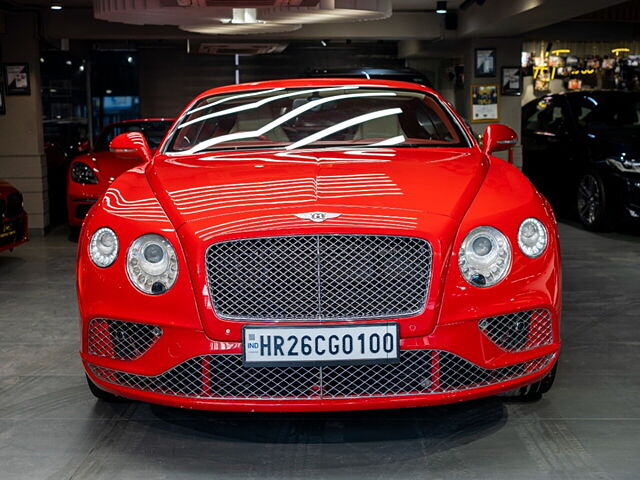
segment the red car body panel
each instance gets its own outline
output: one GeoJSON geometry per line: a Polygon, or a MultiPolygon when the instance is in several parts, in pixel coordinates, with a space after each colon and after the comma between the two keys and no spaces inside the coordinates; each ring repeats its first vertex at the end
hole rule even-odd
{"type": "MultiPolygon", "coordinates": [[[[100,198],[115,179],[124,172],[144,162],[140,160],[122,156],[108,151],[92,151],[78,155],[73,159],[69,166],[67,177],[67,210],[69,225],[73,227],[81,227],[85,217],[77,215],[77,208],[82,205],[86,210],[100,198]],[[81,184],[72,180],[71,171],[75,162],[81,162],[86,164],[91,168],[98,179],[98,184],[81,184]]],[[[148,118],[122,121],[105,126],[105,130],[117,124],[128,124],[158,121],[173,121],[173,119],[163,118],[148,118]]]]}
{"type": "MultiPolygon", "coordinates": [[[[503,392],[541,380],[554,367],[560,347],[561,269],[556,221],[547,202],[516,168],[497,158],[484,155],[475,143],[469,148],[381,148],[374,151],[308,149],[286,152],[273,150],[205,153],[188,156],[173,156],[157,153],[151,161],[119,176],[86,219],[79,241],[77,282],[82,338],[81,356],[89,377],[99,388],[118,395],[154,403],[198,409],[266,411],[324,411],[428,405],[460,401],[503,392]],[[224,320],[215,314],[208,291],[204,260],[208,245],[231,239],[325,233],[349,233],[422,237],[431,243],[433,256],[430,285],[425,310],[418,315],[392,320],[399,325],[400,350],[436,349],[451,352],[485,369],[495,369],[548,356],[552,359],[541,369],[523,377],[458,392],[364,398],[267,400],[190,398],[134,389],[98,378],[91,365],[148,377],[159,375],[187,360],[200,355],[242,353],[242,325],[266,323],[224,320]],[[512,267],[505,280],[490,288],[473,288],[460,274],[457,258],[461,243],[471,229],[488,224],[504,233],[512,246],[512,267]],[[160,233],[174,246],[180,268],[175,285],[163,295],[145,295],[132,286],[125,272],[126,250],[133,240],[146,233],[160,233]],[[133,362],[90,355],[87,342],[89,321],[103,318],[156,325],[165,332],[153,347],[133,362]],[[553,319],[553,342],[524,352],[506,352],[491,341],[477,329],[480,319],[536,308],[548,309],[553,319]],[[549,245],[539,258],[527,258],[517,247],[517,232],[522,221],[532,216],[542,221],[549,233],[549,245]],[[89,258],[88,245],[93,232],[106,225],[117,233],[121,249],[113,265],[99,269],[89,258]],[[316,224],[293,215],[312,211],[339,212],[342,216],[316,224]]],[[[438,96],[427,88],[401,82],[314,79],[271,82],[223,87],[201,95],[280,87],[307,87],[358,84],[423,91],[438,96]]],[[[321,322],[331,324],[390,322],[384,319],[352,322],[321,322]]],[[[287,322],[287,325],[304,325],[310,322],[287,322]]]]}
{"type": "Polygon", "coordinates": [[[29,240],[28,219],[28,215],[22,206],[22,196],[18,189],[5,180],[0,180],[0,251],[10,250],[29,240]],[[16,205],[14,208],[9,207],[10,198],[14,196],[19,196],[19,209],[16,205]]]}

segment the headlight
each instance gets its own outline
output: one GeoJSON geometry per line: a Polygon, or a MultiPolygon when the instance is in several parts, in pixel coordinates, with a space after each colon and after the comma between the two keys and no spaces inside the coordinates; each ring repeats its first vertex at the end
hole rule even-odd
{"type": "Polygon", "coordinates": [[[75,162],[72,166],[71,173],[71,177],[73,181],[78,183],[85,184],[98,184],[98,179],[93,171],[87,164],[80,162],[75,162]]]}
{"type": "Polygon", "coordinates": [[[91,238],[89,248],[89,253],[92,260],[96,265],[103,268],[111,265],[117,257],[119,246],[118,238],[114,232],[109,228],[103,227],[96,231],[91,238]]]}
{"type": "Polygon", "coordinates": [[[624,158],[609,158],[606,160],[609,165],[613,166],[619,170],[625,172],[633,172],[640,173],[640,161],[624,158]]]}
{"type": "Polygon", "coordinates": [[[132,283],[142,292],[155,295],[163,293],[171,288],[175,282],[178,272],[178,264],[175,252],[169,241],[157,234],[146,234],[136,239],[129,248],[127,256],[127,274],[132,283]]]}
{"type": "Polygon", "coordinates": [[[459,254],[459,267],[463,277],[472,285],[479,287],[487,287],[495,285],[505,277],[511,264],[511,247],[506,237],[494,227],[482,226],[474,229],[467,235],[461,246],[459,254]]]}
{"type": "Polygon", "coordinates": [[[526,218],[521,224],[518,231],[518,243],[520,248],[525,255],[532,258],[536,258],[542,254],[546,248],[548,241],[548,236],[547,231],[542,222],[534,218],[526,218]]]}

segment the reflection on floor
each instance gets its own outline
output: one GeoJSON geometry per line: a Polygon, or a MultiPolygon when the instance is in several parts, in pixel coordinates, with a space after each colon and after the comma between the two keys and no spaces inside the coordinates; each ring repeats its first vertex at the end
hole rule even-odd
{"type": "Polygon", "coordinates": [[[78,340],[73,272],[76,243],[68,242],[64,229],[34,240],[10,253],[0,253],[0,478],[15,479],[257,478],[265,479],[360,478],[375,479],[436,478],[459,479],[584,479],[637,478],[640,467],[640,317],[640,234],[596,235],[570,225],[561,225],[565,271],[564,346],[555,388],[539,403],[507,403],[496,398],[436,408],[332,414],[240,414],[192,412],[135,403],[111,405],[97,403],[87,389],[77,354],[78,340]]]}

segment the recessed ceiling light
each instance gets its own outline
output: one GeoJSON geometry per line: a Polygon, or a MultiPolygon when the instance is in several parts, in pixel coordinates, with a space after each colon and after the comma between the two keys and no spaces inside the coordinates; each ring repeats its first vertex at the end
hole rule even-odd
{"type": "Polygon", "coordinates": [[[62,10],[63,7],[61,3],[59,2],[51,2],[50,7],[51,10],[62,10]]]}
{"type": "Polygon", "coordinates": [[[446,14],[447,12],[447,2],[445,1],[438,1],[436,7],[436,13],[439,14],[446,14]]]}

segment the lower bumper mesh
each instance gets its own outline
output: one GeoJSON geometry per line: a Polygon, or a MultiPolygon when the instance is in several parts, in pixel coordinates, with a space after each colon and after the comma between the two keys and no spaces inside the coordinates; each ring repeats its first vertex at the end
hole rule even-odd
{"type": "Polygon", "coordinates": [[[554,353],[529,361],[495,369],[482,368],[452,353],[438,350],[411,350],[401,352],[400,363],[390,364],[329,366],[269,367],[248,368],[242,366],[242,355],[206,355],[192,358],[157,376],[136,375],[89,364],[91,371],[97,378],[110,383],[144,391],[175,396],[206,399],[296,400],[317,399],[360,398],[433,394],[463,391],[519,378],[541,371],[553,361],[554,353]]]}

